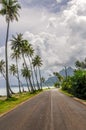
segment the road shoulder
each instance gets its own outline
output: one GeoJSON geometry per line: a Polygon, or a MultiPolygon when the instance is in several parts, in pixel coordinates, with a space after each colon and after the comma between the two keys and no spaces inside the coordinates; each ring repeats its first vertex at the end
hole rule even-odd
{"type": "Polygon", "coordinates": [[[74,95],[68,94],[70,93],[65,93],[63,90],[59,89],[59,92],[62,93],[67,96],[73,99],[78,102],[79,102],[84,105],[86,106],[86,101],[83,100],[73,96],[74,95]]]}

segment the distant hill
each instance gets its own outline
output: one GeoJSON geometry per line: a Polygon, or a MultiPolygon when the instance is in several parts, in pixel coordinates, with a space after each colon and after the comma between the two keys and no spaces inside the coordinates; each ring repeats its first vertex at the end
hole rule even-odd
{"type": "MultiPolygon", "coordinates": [[[[55,76],[51,76],[53,77],[49,77],[48,80],[45,81],[45,85],[47,85],[52,86],[56,81],[57,83],[57,77],[55,76]]],[[[68,67],[66,70],[67,74],[67,76],[73,76],[74,70],[72,67],[68,67]]],[[[60,74],[61,75],[65,77],[66,76],[65,73],[65,69],[63,69],[59,72],[60,74]]]]}
{"type": "Polygon", "coordinates": [[[57,83],[57,77],[53,76],[49,78],[47,78],[49,79],[45,81],[44,85],[47,86],[45,85],[52,86],[56,81],[57,83]]]}
{"type": "MultiPolygon", "coordinates": [[[[73,76],[74,72],[74,69],[72,67],[68,67],[66,70],[68,76],[73,76]]],[[[66,76],[65,71],[65,69],[62,69],[59,73],[63,76],[65,77],[66,76]]]]}
{"type": "MultiPolygon", "coordinates": [[[[44,86],[51,86],[57,81],[57,77],[53,76],[51,77],[49,77],[45,82],[43,85],[44,86]]],[[[72,76],[74,72],[74,69],[72,67],[68,67],[67,70],[67,74],[68,76],[72,76]]],[[[14,87],[16,86],[17,87],[16,83],[16,79],[14,78],[11,77],[10,79],[12,78],[12,81],[11,79],[10,82],[11,86],[14,87]],[[13,81],[14,81],[14,82],[13,83],[13,81]],[[13,84],[14,84],[14,85],[13,86],[13,84]]],[[[1,82],[0,87],[5,87],[6,85],[5,86],[5,81],[3,77],[0,78],[0,84],[1,82]]],[[[63,76],[65,77],[65,69],[62,69],[59,73],[63,76]]],[[[22,84],[25,86],[26,86],[26,84],[22,84]]]]}

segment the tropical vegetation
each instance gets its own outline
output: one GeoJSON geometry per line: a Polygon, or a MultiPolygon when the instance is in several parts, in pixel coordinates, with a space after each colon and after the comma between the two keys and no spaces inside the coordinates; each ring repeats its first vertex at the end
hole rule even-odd
{"type": "Polygon", "coordinates": [[[36,54],[36,53],[32,45],[32,44],[29,43],[29,41],[23,38],[23,34],[20,33],[12,36],[11,41],[10,39],[12,54],[11,52],[10,58],[11,56],[11,61],[13,61],[11,65],[10,64],[8,61],[9,58],[8,53],[8,46],[10,23],[14,21],[14,20],[18,21],[19,13],[19,9],[20,11],[21,7],[17,0],[2,0],[1,6],[0,15],[5,16],[6,21],[7,25],[6,37],[5,48],[5,62],[2,58],[0,61],[0,72],[4,78],[6,82],[7,98],[10,98],[13,92],[12,92],[11,88],[11,84],[9,82],[10,75],[14,76],[17,80],[18,81],[19,93],[20,93],[25,90],[24,89],[23,83],[21,81],[21,77],[25,79],[26,83],[24,83],[27,85],[28,91],[32,93],[36,91],[37,90],[42,90],[42,82],[41,77],[42,79],[41,71],[40,67],[41,67],[43,63],[42,64],[42,60],[40,56],[41,55],[36,54]],[[20,65],[20,64],[22,64],[21,68],[20,65]]]}
{"type": "Polygon", "coordinates": [[[64,90],[72,94],[77,97],[84,99],[86,99],[86,57],[84,61],[79,61],[79,60],[75,62],[76,70],[75,68],[74,75],[70,77],[66,77],[68,78],[66,80],[65,77],[62,83],[62,90],[64,90]]]}
{"type": "Polygon", "coordinates": [[[8,63],[8,44],[9,32],[10,22],[13,22],[14,20],[18,21],[18,16],[19,16],[18,12],[21,7],[18,3],[18,1],[16,0],[2,0],[2,7],[0,11],[0,15],[5,16],[5,18],[7,25],[6,37],[5,48],[5,53],[6,67],[6,82],[7,96],[8,98],[11,97],[10,89],[8,88],[10,88],[9,79],[8,63]]]}

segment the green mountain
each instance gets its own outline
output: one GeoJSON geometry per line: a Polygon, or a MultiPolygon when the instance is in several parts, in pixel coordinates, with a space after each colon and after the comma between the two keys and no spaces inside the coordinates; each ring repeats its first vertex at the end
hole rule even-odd
{"type": "MultiPolygon", "coordinates": [[[[67,72],[67,76],[73,76],[74,70],[72,67],[68,67],[65,71],[65,69],[63,69],[59,72],[61,76],[62,75],[64,78],[66,75],[67,72]]],[[[50,77],[46,80],[44,84],[48,86],[53,86],[56,81],[57,83],[57,79],[58,80],[56,76],[51,76],[53,77],[50,77]]]]}

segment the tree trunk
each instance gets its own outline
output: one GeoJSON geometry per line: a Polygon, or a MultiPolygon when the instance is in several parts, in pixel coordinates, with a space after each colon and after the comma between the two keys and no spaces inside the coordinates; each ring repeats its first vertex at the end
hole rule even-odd
{"type": "Polygon", "coordinates": [[[9,27],[10,21],[8,21],[7,24],[7,29],[6,38],[5,49],[5,53],[6,67],[6,88],[7,94],[7,98],[10,98],[11,96],[9,88],[10,86],[9,85],[9,81],[8,68],[8,41],[9,31],[9,27]]]}
{"type": "Polygon", "coordinates": [[[30,91],[29,86],[27,78],[26,79],[27,86],[29,93],[30,91]]]}
{"type": "MultiPolygon", "coordinates": [[[[33,86],[31,80],[31,79],[32,78],[28,77],[30,85],[32,92],[34,91],[33,86]]],[[[26,68],[28,69],[26,62],[24,55],[23,53],[22,55],[26,68]]]]}
{"type": "MultiPolygon", "coordinates": [[[[22,90],[24,93],[24,89],[23,84],[19,78],[19,81],[22,87],[22,90]]],[[[15,76],[17,79],[18,81],[18,78],[16,74],[15,76]]]]}
{"type": "Polygon", "coordinates": [[[17,76],[19,88],[19,93],[21,93],[21,89],[19,76],[19,72],[17,59],[16,57],[16,62],[17,72],[17,76]]]}
{"type": "MultiPolygon", "coordinates": [[[[36,82],[38,89],[40,89],[39,84],[37,77],[37,74],[34,66],[33,65],[33,70],[35,75],[36,81],[36,82]]],[[[31,56],[31,61],[33,59],[31,56]]]]}
{"type": "Polygon", "coordinates": [[[32,65],[30,59],[29,55],[28,57],[29,61],[31,70],[32,78],[34,89],[37,89],[35,87],[35,83],[34,78],[32,65]]]}
{"type": "MultiPolygon", "coordinates": [[[[14,93],[11,89],[9,85],[9,92],[10,90],[11,94],[15,94],[14,93]]],[[[6,82],[6,77],[4,73],[2,71],[2,74],[6,82]]]]}
{"type": "Polygon", "coordinates": [[[37,76],[37,69],[36,71],[34,67],[34,71],[37,83],[38,88],[40,91],[40,87],[37,76]]]}
{"type": "Polygon", "coordinates": [[[39,71],[40,83],[41,88],[42,90],[42,86],[41,75],[40,67],[38,67],[39,71]]]}
{"type": "Polygon", "coordinates": [[[20,80],[19,78],[19,80],[22,88],[22,92],[24,92],[24,88],[23,84],[20,80]]]}

